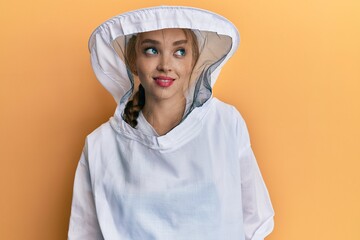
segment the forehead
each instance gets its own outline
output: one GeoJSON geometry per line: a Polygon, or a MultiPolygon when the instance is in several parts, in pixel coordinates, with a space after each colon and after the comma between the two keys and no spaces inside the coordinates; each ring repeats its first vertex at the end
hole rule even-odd
{"type": "Polygon", "coordinates": [[[160,42],[164,41],[169,42],[167,41],[172,42],[180,40],[185,40],[188,38],[187,37],[183,29],[173,28],[168,28],[170,29],[166,29],[158,30],[154,31],[144,32],[140,34],[140,40],[148,39],[155,40],[160,42]]]}

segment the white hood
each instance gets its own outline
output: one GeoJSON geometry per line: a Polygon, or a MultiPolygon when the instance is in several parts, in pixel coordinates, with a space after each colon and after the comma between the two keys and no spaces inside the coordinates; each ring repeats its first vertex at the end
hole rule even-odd
{"type": "Polygon", "coordinates": [[[187,7],[170,6],[157,7],[142,9],[125,13],[114,17],[101,24],[92,34],[89,40],[89,48],[91,55],[91,60],[92,66],[97,77],[100,82],[113,96],[117,104],[126,103],[134,91],[134,79],[131,73],[126,67],[123,54],[128,38],[137,33],[168,28],[185,28],[193,30],[197,37],[200,54],[192,75],[190,88],[187,94],[187,105],[190,103],[192,109],[201,105],[211,97],[212,88],[219,74],[222,67],[226,62],[235,52],[239,44],[239,34],[235,26],[229,21],[223,17],[214,13],[200,9],[187,7]]]}
{"type": "Polygon", "coordinates": [[[211,97],[211,91],[222,66],[236,50],[239,42],[239,36],[236,29],[229,21],[213,13],[198,9],[181,7],[157,7],[122,14],[107,21],[94,31],[89,42],[93,67],[98,78],[119,104],[114,116],[88,136],[76,173],[69,231],[69,240],[119,239],[136,240],[205,240],[263,240],[273,229],[273,210],[268,193],[251,148],[250,141],[245,122],[235,108],[211,97]],[[200,56],[195,66],[195,74],[190,79],[191,88],[187,99],[192,102],[191,114],[165,135],[157,136],[132,127],[121,118],[121,110],[133,90],[133,78],[122,59],[128,36],[141,32],[164,28],[191,28],[195,33],[199,41],[200,56]]]}

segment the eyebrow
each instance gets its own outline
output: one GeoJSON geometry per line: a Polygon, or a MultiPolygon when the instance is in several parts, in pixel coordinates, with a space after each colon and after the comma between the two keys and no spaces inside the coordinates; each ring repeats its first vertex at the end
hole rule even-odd
{"type": "Polygon", "coordinates": [[[174,42],[173,45],[174,46],[181,45],[182,44],[186,44],[187,42],[186,38],[185,40],[179,40],[174,42]]]}
{"type": "MultiPolygon", "coordinates": [[[[160,44],[160,42],[156,40],[150,39],[144,39],[141,43],[141,45],[149,43],[151,44],[158,45],[160,44]]],[[[173,46],[181,45],[182,44],[186,44],[187,42],[187,41],[185,38],[184,40],[180,40],[173,42],[173,46]]]]}

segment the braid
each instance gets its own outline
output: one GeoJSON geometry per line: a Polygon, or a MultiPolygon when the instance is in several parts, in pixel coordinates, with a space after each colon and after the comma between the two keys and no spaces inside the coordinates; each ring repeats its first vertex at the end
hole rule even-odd
{"type": "Polygon", "coordinates": [[[134,94],[132,100],[128,101],[125,107],[123,116],[125,121],[126,122],[134,128],[138,125],[137,119],[138,117],[140,112],[144,106],[145,104],[145,91],[142,85],[140,83],[138,91],[134,94]]]}
{"type": "MultiPolygon", "coordinates": [[[[130,126],[134,128],[138,125],[137,119],[141,110],[142,110],[145,104],[145,91],[141,83],[137,92],[133,96],[132,100],[128,101],[126,105],[124,110],[123,117],[124,121],[130,125],[130,126]]],[[[134,75],[138,75],[136,70],[136,49],[138,49],[138,40],[140,34],[131,36],[127,44],[127,47],[124,54],[125,59],[125,63],[127,67],[134,75]]],[[[193,62],[193,67],[199,57],[199,49],[196,35],[192,30],[188,29],[183,29],[187,39],[188,39],[192,42],[193,62]]]]}

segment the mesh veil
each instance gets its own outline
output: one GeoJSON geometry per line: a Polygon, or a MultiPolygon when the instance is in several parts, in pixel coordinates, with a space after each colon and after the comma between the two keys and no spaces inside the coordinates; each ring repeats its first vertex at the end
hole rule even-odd
{"type": "MultiPolygon", "coordinates": [[[[221,35],[214,32],[191,29],[195,34],[199,49],[199,56],[191,75],[186,89],[184,89],[184,96],[186,100],[186,107],[184,115],[184,118],[195,108],[200,106],[206,102],[212,95],[212,77],[218,77],[216,76],[212,76],[215,70],[226,57],[230,50],[232,42],[231,37],[225,35],[221,35]]],[[[129,41],[134,34],[130,35],[125,35],[118,37],[110,43],[116,52],[121,61],[125,62],[125,55],[126,51],[129,46],[129,41]]],[[[128,84],[129,88],[120,100],[120,104],[126,103],[137,90],[139,84],[139,80],[127,66],[128,84]]]]}

